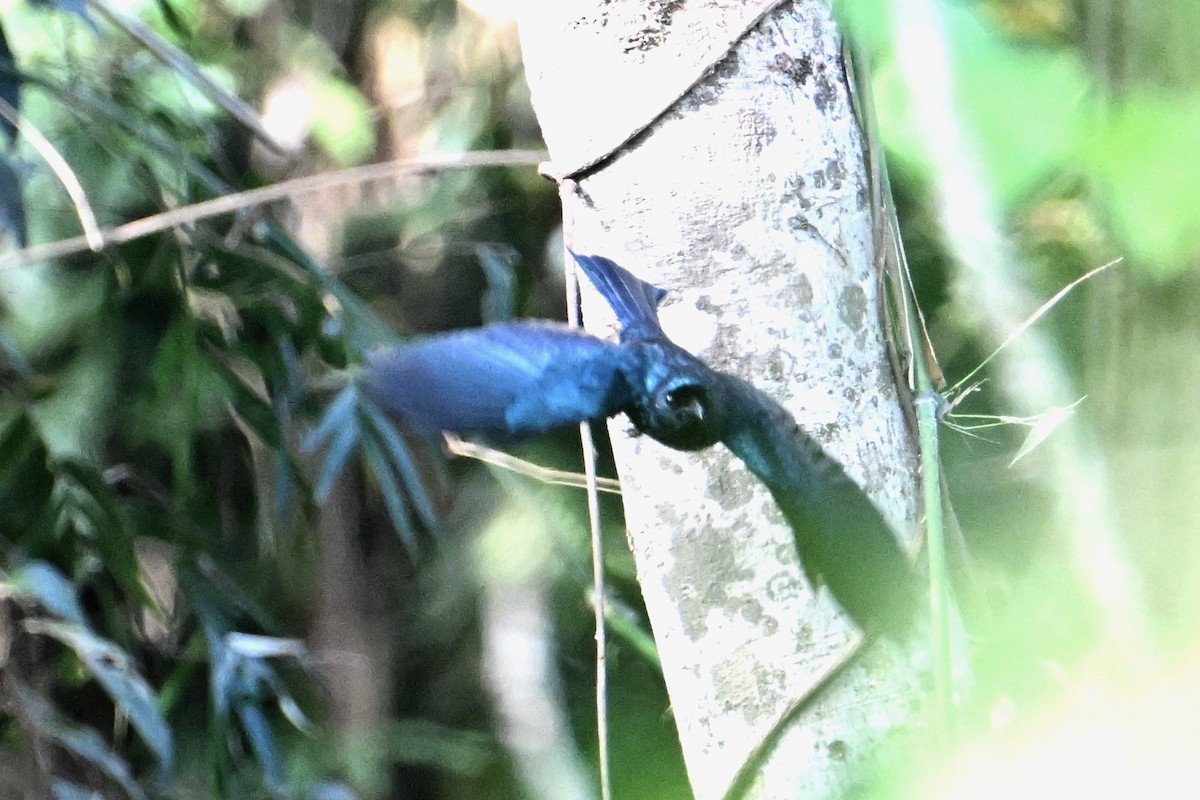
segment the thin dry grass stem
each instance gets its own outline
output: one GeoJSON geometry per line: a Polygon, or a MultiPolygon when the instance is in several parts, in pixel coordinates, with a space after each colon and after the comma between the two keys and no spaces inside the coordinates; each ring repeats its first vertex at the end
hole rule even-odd
{"type": "MultiPolygon", "coordinates": [[[[987,329],[1007,336],[999,351],[1020,338],[1019,346],[998,363],[1001,383],[1014,407],[1032,412],[1069,403],[1073,394],[1070,378],[1052,341],[1034,332],[1022,337],[1040,312],[1015,325],[1012,321],[1025,318],[1026,301],[1014,252],[1005,236],[986,173],[956,107],[953,78],[956,74],[945,39],[943,11],[933,0],[899,0],[895,5],[893,18],[900,76],[911,92],[912,111],[929,165],[938,223],[948,251],[959,267],[960,294],[971,298],[987,329]]],[[[1107,465],[1088,429],[1069,416],[1048,451],[1048,483],[1055,495],[1054,515],[1071,545],[1081,578],[1106,623],[1105,636],[1117,652],[1136,653],[1146,628],[1145,588],[1123,551],[1115,531],[1107,465]]]]}
{"type": "Polygon", "coordinates": [[[1122,258],[1117,258],[1089,271],[1065,286],[1042,304],[1019,325],[1009,335],[997,348],[966,375],[946,390],[946,396],[952,396],[960,386],[969,381],[992,360],[1014,341],[1022,335],[1078,286],[1107,269],[1121,263],[1122,258]]]}
{"type": "Polygon", "coordinates": [[[828,659],[806,691],[788,707],[753,750],[740,767],[722,796],[720,800],[740,800],[749,796],[761,767],[765,765],[785,734],[792,729],[794,722],[814,707],[846,672],[850,667],[860,662],[867,650],[868,642],[861,631],[856,631],[843,647],[828,659]]]}
{"type": "Polygon", "coordinates": [[[66,191],[74,207],[84,234],[83,239],[84,247],[93,251],[98,251],[105,245],[103,235],[81,183],[65,159],[45,136],[10,104],[0,98],[0,115],[18,129],[55,175],[66,191]]]}
{"type": "MultiPolygon", "coordinates": [[[[364,165],[285,181],[259,188],[231,194],[145,217],[101,232],[104,246],[120,244],[162,231],[300,195],[358,183],[364,183],[407,175],[461,169],[506,166],[533,166],[545,159],[544,151],[518,150],[480,151],[432,156],[364,165]]],[[[93,249],[86,238],[78,237],[30,247],[0,257],[0,268],[9,268],[71,255],[93,249]]]]}
{"type": "MultiPolygon", "coordinates": [[[[590,423],[585,421],[580,423],[580,437],[586,477],[587,498],[593,574],[594,634],[596,644],[595,695],[597,738],[597,752],[600,800],[611,800],[612,793],[609,748],[609,731],[607,701],[607,671],[606,582],[604,570],[604,553],[598,494],[599,483],[596,471],[596,449],[590,423]]],[[[568,251],[566,260],[565,293],[568,322],[573,328],[581,325],[580,314],[578,276],[573,257],[568,251]]]]}
{"type": "MultiPolygon", "coordinates": [[[[493,466],[519,474],[547,484],[586,489],[588,485],[588,477],[577,473],[549,468],[534,463],[486,446],[464,440],[452,433],[444,433],[443,437],[449,451],[457,456],[475,459],[493,466]]],[[[597,490],[613,494],[620,494],[620,483],[614,479],[596,476],[595,479],[597,490]]]]}

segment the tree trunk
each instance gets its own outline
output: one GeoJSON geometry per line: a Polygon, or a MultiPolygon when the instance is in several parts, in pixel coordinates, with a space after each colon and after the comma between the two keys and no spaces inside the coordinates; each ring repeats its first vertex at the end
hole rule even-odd
{"type": "MultiPolygon", "coordinates": [[[[872,232],[861,133],[851,110],[838,37],[824,2],[770,3],[754,8],[739,0],[641,2],[562,1],[534,4],[520,30],[533,99],[562,189],[565,236],[576,252],[606,255],[669,292],[659,311],[668,336],[718,369],[738,374],[785,405],[867,491],[899,529],[910,530],[916,513],[916,461],[886,353],[873,267],[872,232]]],[[[700,453],[677,452],[630,434],[626,419],[611,424],[631,540],[695,796],[720,798],[751,750],[841,652],[854,631],[824,591],[815,594],[802,575],[790,530],[764,487],[722,445],[700,453]]],[[[908,712],[901,679],[852,670],[782,741],[755,788],[757,797],[827,797],[843,793],[856,763],[908,712]]],[[[584,310],[590,329],[602,330],[612,315],[588,292],[584,310]]]]}

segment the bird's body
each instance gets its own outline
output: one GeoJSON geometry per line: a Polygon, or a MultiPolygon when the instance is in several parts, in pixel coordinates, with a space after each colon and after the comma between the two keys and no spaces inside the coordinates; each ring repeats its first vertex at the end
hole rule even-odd
{"type": "Polygon", "coordinates": [[[498,433],[509,436],[536,434],[559,426],[626,413],[640,432],[678,450],[698,450],[722,441],[767,486],[792,527],[804,571],[812,583],[826,585],[843,609],[869,634],[904,635],[921,609],[921,585],[888,523],[854,481],[780,405],[739,378],[716,371],[669,340],[659,325],[656,309],[665,292],[641,280],[605,257],[575,255],[576,261],[614,310],[622,330],[617,344],[560,325],[529,322],[509,323],[446,335],[376,355],[365,370],[364,385],[384,408],[411,425],[431,430],[498,433]]]}

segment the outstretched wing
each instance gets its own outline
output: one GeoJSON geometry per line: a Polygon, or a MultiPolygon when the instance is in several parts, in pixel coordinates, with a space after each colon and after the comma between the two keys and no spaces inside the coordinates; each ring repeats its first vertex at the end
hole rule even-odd
{"type": "Polygon", "coordinates": [[[643,281],[609,259],[596,255],[584,256],[569,251],[589,279],[613,309],[622,328],[620,338],[624,342],[654,338],[662,334],[656,310],[667,291],[643,281]]]}
{"type": "Polygon", "coordinates": [[[674,448],[697,449],[721,439],[768,488],[791,526],[801,561],[809,581],[826,586],[840,606],[868,633],[901,636],[922,615],[922,586],[916,573],[886,520],[858,485],[845,472],[840,464],[799,428],[789,412],[761,392],[736,377],[714,371],[668,340],[660,328],[656,308],[666,292],[641,280],[607,258],[571,254],[613,309],[622,327],[621,341],[642,358],[642,366],[636,373],[641,391],[629,415],[640,431],[674,448]]]}
{"type": "Polygon", "coordinates": [[[773,400],[734,376],[718,374],[730,416],[724,442],[769,489],[792,528],[802,565],[810,582],[827,587],[837,602],[865,632],[902,638],[923,615],[923,588],[919,577],[885,518],[837,461],[827,454],[816,441],[799,429],[791,415],[773,400]]]}
{"type": "Polygon", "coordinates": [[[425,431],[481,432],[515,436],[534,434],[585,420],[605,418],[629,407],[634,398],[628,379],[631,357],[627,349],[556,323],[516,322],[440,335],[413,344],[388,349],[371,356],[360,382],[380,406],[412,426],[425,431]]]}

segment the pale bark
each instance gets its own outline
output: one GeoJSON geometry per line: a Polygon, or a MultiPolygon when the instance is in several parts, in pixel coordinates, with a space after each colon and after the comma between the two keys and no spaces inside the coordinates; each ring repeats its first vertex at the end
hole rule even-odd
{"type": "MultiPolygon", "coordinates": [[[[563,183],[565,236],[577,252],[607,255],[670,293],[660,310],[666,332],[677,342],[721,370],[734,372],[783,403],[868,492],[900,530],[910,531],[916,512],[916,462],[886,354],[873,269],[871,223],[860,132],[850,107],[837,36],[823,2],[782,3],[766,13],[743,2],[611,2],[568,0],[532,4],[520,31],[533,98],[556,170],[579,180],[563,183]]],[[[844,647],[854,629],[824,592],[815,595],[802,577],[790,530],[767,492],[722,445],[700,453],[676,452],[628,433],[628,421],[618,418],[612,426],[629,531],[693,788],[699,799],[720,797],[753,747],[844,647]]],[[[885,732],[904,720],[908,704],[901,674],[853,671],[783,739],[755,791],[758,797],[826,797],[841,794],[855,764],[885,732]]],[[[611,318],[601,301],[585,295],[588,326],[600,331],[611,318]]]]}

